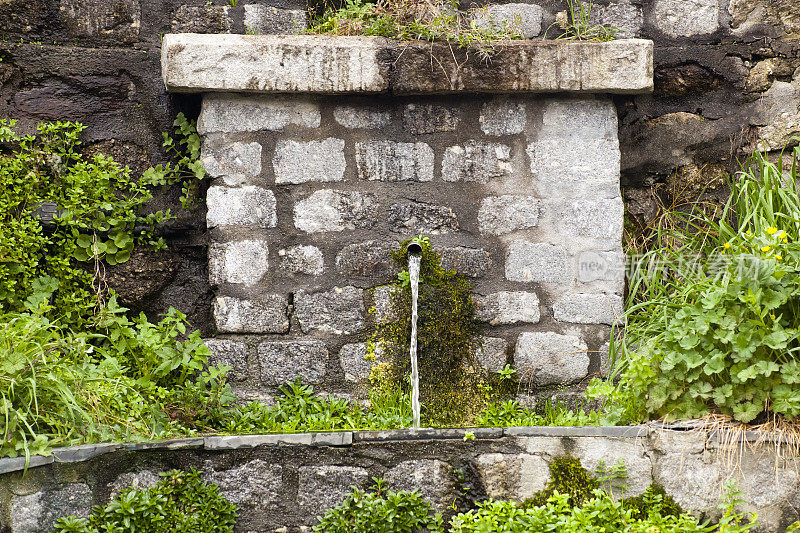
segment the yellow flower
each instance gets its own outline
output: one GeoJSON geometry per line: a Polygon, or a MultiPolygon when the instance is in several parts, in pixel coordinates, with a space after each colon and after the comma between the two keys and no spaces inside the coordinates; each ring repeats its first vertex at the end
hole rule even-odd
{"type": "Polygon", "coordinates": [[[772,235],[778,231],[776,227],[769,227],[766,229],[766,233],[767,233],[770,235],[772,235]]]}
{"type": "Polygon", "coordinates": [[[763,252],[769,252],[771,250],[771,246],[767,245],[766,245],[761,248],[762,253],[763,252]]]}
{"type": "Polygon", "coordinates": [[[751,236],[751,231],[749,230],[748,230],[744,233],[749,236],[750,234],[751,236]]]}
{"type": "Polygon", "coordinates": [[[782,259],[782,256],[778,254],[776,254],[775,253],[774,258],[779,261],[782,259]]]}
{"type": "Polygon", "coordinates": [[[725,243],[723,244],[725,245],[723,245],[726,250],[731,248],[731,244],[727,242],[725,243]]]}
{"type": "Polygon", "coordinates": [[[785,234],[783,237],[783,241],[784,243],[788,242],[788,238],[785,234]]]}
{"type": "Polygon", "coordinates": [[[786,237],[786,234],[784,230],[782,230],[778,232],[777,233],[775,236],[777,238],[786,237]]]}
{"type": "Polygon", "coordinates": [[[776,318],[774,314],[771,314],[769,315],[772,320],[775,320],[776,318]]]}

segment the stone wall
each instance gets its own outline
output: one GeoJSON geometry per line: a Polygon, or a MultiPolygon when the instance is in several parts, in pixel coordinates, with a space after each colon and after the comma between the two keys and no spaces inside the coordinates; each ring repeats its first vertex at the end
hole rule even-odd
{"type": "Polygon", "coordinates": [[[384,477],[391,489],[417,490],[445,514],[486,497],[522,501],[544,487],[549,477],[548,464],[555,456],[576,456],[587,470],[594,472],[602,459],[608,467],[622,458],[627,470],[625,495],[639,495],[652,481],[660,484],[686,509],[707,517],[717,516],[723,483],[736,478],[748,503],[741,508],[758,512],[762,531],[781,531],[798,517],[799,490],[797,458],[776,457],[774,443],[742,442],[739,453],[719,448],[714,435],[696,431],[678,431],[639,427],[624,428],[492,428],[472,430],[475,440],[464,440],[464,430],[438,430],[196,438],[156,443],[92,445],[56,450],[55,458],[34,457],[30,470],[23,476],[24,459],[0,459],[0,519],[3,533],[45,533],[57,518],[69,514],[87,516],[92,506],[105,504],[124,487],[152,487],[159,473],[174,468],[201,468],[206,480],[219,484],[222,494],[240,507],[236,531],[287,532],[309,531],[319,515],[342,500],[353,486],[368,488],[373,477],[384,477]]]}
{"type": "Polygon", "coordinates": [[[622,310],[623,264],[621,242],[623,208],[619,190],[619,157],[615,108],[608,99],[518,96],[380,97],[250,96],[235,94],[206,94],[198,126],[204,137],[203,160],[214,179],[208,191],[209,274],[216,293],[214,308],[218,337],[208,342],[218,361],[233,364],[241,388],[265,393],[298,376],[328,392],[352,390],[348,383],[367,376],[366,345],[373,324],[391,320],[390,284],[400,271],[388,254],[400,241],[421,234],[429,236],[445,267],[468,277],[474,286],[478,316],[485,324],[482,361],[493,372],[512,362],[525,382],[541,386],[575,382],[600,368],[600,351],[622,310]]]}
{"type": "MultiPolygon", "coordinates": [[[[618,110],[623,194],[629,220],[642,227],[656,214],[659,199],[668,203],[675,196],[696,196],[706,182],[735,167],[735,157],[754,147],[757,136],[765,137],[767,147],[776,148],[800,129],[798,76],[794,74],[800,63],[800,4],[791,0],[597,0],[592,11],[595,20],[620,27],[630,34],[655,41],[655,92],[651,95],[613,97],[618,110]]],[[[228,2],[223,0],[113,0],[1,0],[0,9],[0,116],[19,119],[27,128],[39,120],[77,119],[89,126],[85,134],[91,149],[105,151],[136,169],[161,160],[160,132],[168,130],[172,119],[179,109],[195,116],[199,111],[198,97],[166,94],[160,79],[159,51],[161,35],[171,32],[245,33],[248,26],[260,34],[293,32],[302,27],[305,4],[289,0],[228,2]]],[[[204,220],[201,212],[193,216],[184,215],[166,230],[174,253],[154,259],[150,254],[136,254],[132,263],[110,271],[108,282],[122,293],[124,304],[154,315],[172,305],[180,307],[207,335],[214,332],[211,310],[212,296],[207,282],[204,220]]],[[[555,0],[545,0],[512,7],[494,7],[495,18],[511,8],[526,15],[525,34],[534,38],[550,27],[566,4],[555,0]]],[[[177,205],[175,191],[160,199],[160,205],[177,205]]]]}

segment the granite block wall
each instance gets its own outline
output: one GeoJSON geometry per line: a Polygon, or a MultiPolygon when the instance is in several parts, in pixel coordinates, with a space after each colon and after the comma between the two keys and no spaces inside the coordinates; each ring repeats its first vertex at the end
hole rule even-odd
{"type": "Polygon", "coordinates": [[[600,369],[602,348],[622,310],[624,264],[621,245],[623,208],[619,187],[619,151],[616,110],[608,97],[502,96],[382,97],[206,94],[198,125],[204,138],[203,160],[213,179],[208,191],[209,279],[215,290],[214,314],[218,336],[208,343],[217,361],[233,365],[239,392],[245,398],[267,394],[297,376],[327,392],[349,392],[368,372],[365,343],[377,322],[389,319],[389,285],[399,271],[388,254],[399,242],[419,234],[429,236],[445,268],[457,270],[473,284],[478,316],[485,326],[482,360],[491,372],[512,363],[526,384],[539,386],[571,384],[600,369]]]}

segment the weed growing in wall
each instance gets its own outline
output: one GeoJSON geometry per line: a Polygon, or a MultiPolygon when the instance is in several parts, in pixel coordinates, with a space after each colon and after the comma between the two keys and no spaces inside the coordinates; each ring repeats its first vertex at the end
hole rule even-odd
{"type": "Polygon", "coordinates": [[[198,470],[184,471],[174,470],[160,474],[162,479],[153,488],[139,490],[130,488],[121,492],[114,500],[104,507],[96,506],[89,518],[66,517],[56,523],[53,533],[94,533],[118,531],[157,533],[182,532],[203,533],[233,533],[236,517],[237,507],[221,495],[217,486],[203,481],[198,470]]]}
{"type": "Polygon", "coordinates": [[[434,2],[414,0],[380,0],[373,2],[362,0],[345,0],[343,5],[326,9],[322,15],[312,22],[309,32],[320,34],[379,36],[404,40],[442,41],[464,48],[476,51],[485,58],[491,55],[493,42],[512,39],[521,39],[518,21],[496,27],[483,27],[474,23],[474,10],[467,12],[461,11],[456,1],[434,2]]]}

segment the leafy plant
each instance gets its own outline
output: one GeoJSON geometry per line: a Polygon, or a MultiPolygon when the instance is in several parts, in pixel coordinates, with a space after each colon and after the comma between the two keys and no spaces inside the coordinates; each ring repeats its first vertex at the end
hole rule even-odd
{"type": "Polygon", "coordinates": [[[105,507],[96,506],[89,518],[81,519],[73,517],[61,518],[55,525],[54,533],[86,533],[121,532],[168,533],[178,531],[190,531],[194,533],[232,533],[235,524],[237,507],[221,495],[217,486],[203,482],[198,471],[173,471],[160,474],[162,478],[154,488],[139,490],[131,488],[123,491],[105,507]]]}
{"type": "Polygon", "coordinates": [[[798,342],[800,318],[800,200],[796,186],[799,149],[795,147],[788,176],[783,176],[782,161],[771,163],[765,154],[756,152],[730,186],[731,196],[718,219],[699,213],[688,213],[683,227],[672,229],[659,238],[660,245],[641,259],[631,279],[631,291],[635,299],[627,310],[626,340],[612,343],[612,349],[621,364],[617,366],[619,381],[594,382],[590,388],[591,394],[605,398],[611,422],[637,421],[653,415],[674,419],[698,417],[710,411],[725,414],[741,422],[753,422],[761,413],[770,412],[792,419],[800,415],[798,342]]]}
{"type": "Polygon", "coordinates": [[[324,533],[410,533],[426,529],[433,532],[443,532],[441,515],[433,513],[431,504],[414,492],[385,490],[383,480],[373,478],[374,485],[369,493],[354,487],[352,493],[339,505],[327,511],[323,517],[319,517],[319,524],[313,527],[313,531],[324,533]]]}
{"type": "Polygon", "coordinates": [[[170,184],[182,180],[187,172],[199,177],[204,173],[199,158],[200,142],[193,125],[180,114],[175,122],[181,139],[177,143],[165,135],[165,146],[178,157],[177,163],[148,169],[140,179],[131,178],[129,169],[121,167],[109,157],[99,154],[89,157],[81,155],[79,137],[85,126],[70,122],[43,123],[37,126],[38,135],[19,136],[15,131],[15,121],[0,119],[0,141],[10,148],[0,153],[0,259],[0,312],[19,312],[31,307],[25,302],[36,292],[43,292],[37,284],[53,284],[51,309],[57,309],[59,321],[70,326],[81,327],[92,321],[105,296],[102,282],[100,261],[110,265],[128,261],[135,245],[144,245],[159,250],[166,246],[165,241],[153,233],[156,227],[171,217],[169,211],[142,214],[143,205],[151,198],[154,186],[170,184]],[[45,208],[52,209],[52,222],[46,226],[40,217],[45,208]]]}

